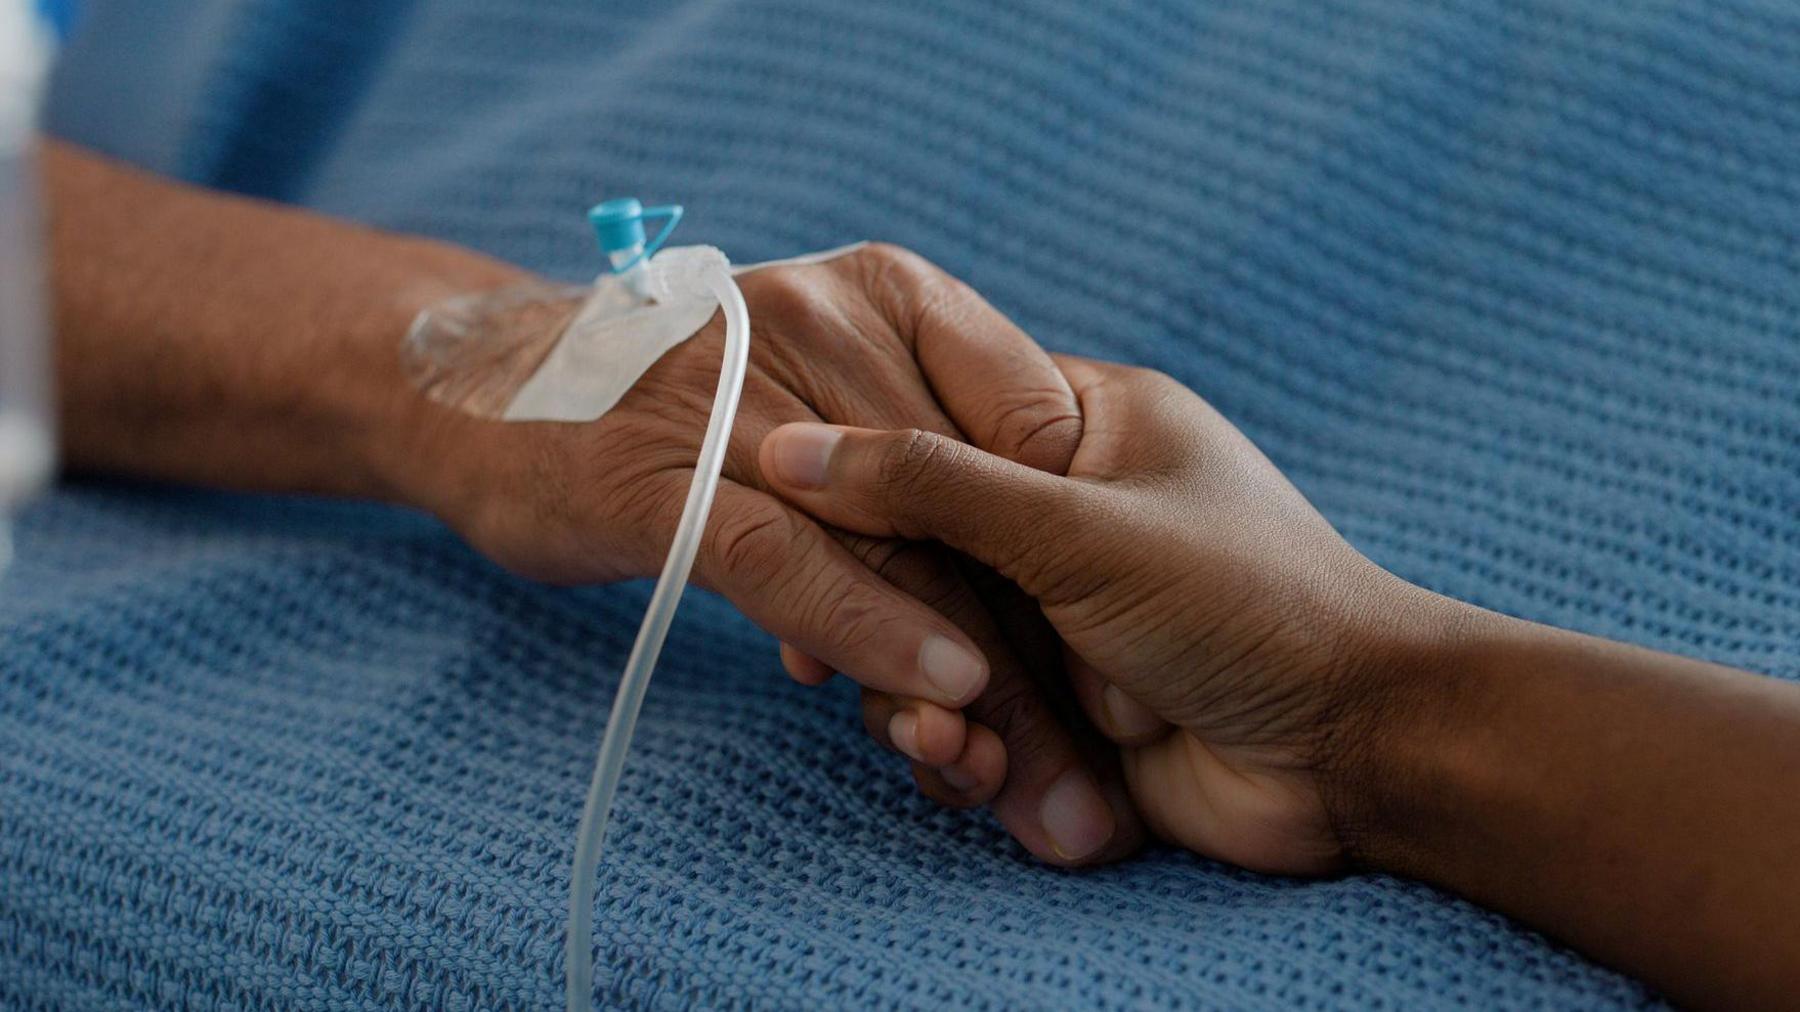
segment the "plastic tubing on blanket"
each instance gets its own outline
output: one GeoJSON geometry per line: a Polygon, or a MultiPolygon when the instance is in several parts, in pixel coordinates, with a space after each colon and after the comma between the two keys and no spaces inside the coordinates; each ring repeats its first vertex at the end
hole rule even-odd
{"type": "Polygon", "coordinates": [[[650,296],[659,300],[710,291],[721,307],[726,321],[723,362],[711,414],[676,533],[627,662],[604,733],[577,834],[571,878],[570,910],[565,942],[566,1000],[568,1012],[587,1012],[591,1007],[593,984],[593,916],[598,868],[611,807],[650,678],[695,559],[720,476],[747,368],[749,333],[748,308],[730,273],[727,258],[715,248],[694,247],[668,251],[645,270],[642,252],[628,269],[642,275],[650,296]]]}

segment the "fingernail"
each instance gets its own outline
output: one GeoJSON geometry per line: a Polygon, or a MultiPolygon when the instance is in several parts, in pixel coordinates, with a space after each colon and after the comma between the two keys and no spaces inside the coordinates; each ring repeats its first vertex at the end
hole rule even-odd
{"type": "Polygon", "coordinates": [[[1103,688],[1102,701],[1112,733],[1120,738],[1131,738],[1143,735],[1160,729],[1165,722],[1151,710],[1133,699],[1116,686],[1109,684],[1103,688]]]}
{"type": "Polygon", "coordinates": [[[1084,770],[1072,769],[1057,780],[1045,794],[1040,807],[1040,819],[1055,853],[1065,860],[1073,861],[1088,857],[1100,849],[1110,838],[1115,828],[1112,812],[1084,770]]]}
{"type": "Polygon", "coordinates": [[[918,747],[917,734],[919,719],[916,713],[909,710],[900,710],[891,717],[888,729],[890,739],[901,752],[914,760],[923,761],[918,747]]]}
{"type": "Polygon", "coordinates": [[[962,703],[978,689],[986,676],[986,666],[982,659],[955,642],[943,636],[934,635],[927,638],[919,650],[918,663],[924,678],[941,693],[946,701],[954,705],[962,703]]]}
{"type": "Polygon", "coordinates": [[[840,432],[828,426],[809,423],[797,423],[783,427],[772,449],[770,464],[778,480],[791,486],[806,488],[818,488],[826,485],[830,457],[841,436],[840,432]]]}
{"type": "Polygon", "coordinates": [[[940,767],[938,773],[948,785],[959,792],[966,794],[973,792],[980,784],[979,779],[971,773],[955,766],[940,767]]]}

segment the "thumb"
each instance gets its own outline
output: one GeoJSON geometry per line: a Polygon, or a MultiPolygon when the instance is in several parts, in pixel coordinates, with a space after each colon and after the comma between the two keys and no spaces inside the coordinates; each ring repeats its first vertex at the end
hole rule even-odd
{"type": "Polygon", "coordinates": [[[1081,532],[1072,528],[1095,487],[1026,467],[939,434],[920,430],[884,431],[794,422],[771,431],[760,447],[760,464],[765,480],[787,500],[832,525],[870,535],[942,542],[995,569],[1032,594],[1057,574],[1047,571],[1055,559],[1074,563],[1079,553],[1048,550],[1059,541],[1064,547],[1081,532]]]}

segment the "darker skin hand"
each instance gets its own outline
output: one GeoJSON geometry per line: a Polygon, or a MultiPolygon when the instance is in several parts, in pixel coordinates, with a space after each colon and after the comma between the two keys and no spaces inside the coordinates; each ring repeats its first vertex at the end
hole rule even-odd
{"type": "Polygon", "coordinates": [[[913,539],[940,538],[995,566],[1034,598],[1066,646],[1073,692],[1093,721],[1117,743],[1134,800],[1159,836],[1211,856],[1269,873],[1318,874],[1342,868],[1346,855],[1328,807],[1329,778],[1341,761],[1331,717],[1374,683],[1359,670],[1365,610],[1413,609],[1408,587],[1360,557],[1241,434],[1192,394],[1157,373],[1066,358],[1062,364],[1082,398],[1086,432],[1064,479],[1006,484],[985,474],[959,480],[959,467],[977,471],[987,457],[922,432],[901,436],[812,427],[785,428],[764,445],[764,469],[794,501],[849,529],[913,539]],[[931,514],[929,523],[896,509],[895,499],[931,514]]]}
{"type": "Polygon", "coordinates": [[[1084,435],[1065,478],[1025,468],[931,433],[796,425],[774,431],[762,446],[764,471],[788,500],[847,530],[949,544],[995,568],[1033,596],[1070,651],[1074,696],[1118,748],[1133,799],[1157,835],[1201,853],[1262,871],[1307,875],[1366,868],[1423,879],[1519,918],[1698,1007],[1788,1008],[1800,987],[1800,931],[1792,915],[1800,869],[1800,686],[1497,615],[1407,584],[1354,551],[1245,437],[1190,391],[1157,373],[1077,359],[1060,360],[1083,409],[1084,435]]]}

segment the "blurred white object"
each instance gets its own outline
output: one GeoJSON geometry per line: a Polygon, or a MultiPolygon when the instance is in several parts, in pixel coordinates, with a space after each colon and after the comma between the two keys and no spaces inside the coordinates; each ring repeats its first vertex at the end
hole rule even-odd
{"type": "Polygon", "coordinates": [[[11,557],[11,520],[23,501],[50,479],[54,460],[53,413],[41,230],[35,168],[35,137],[43,89],[57,37],[43,5],[29,0],[0,0],[0,567],[11,557]]]}

